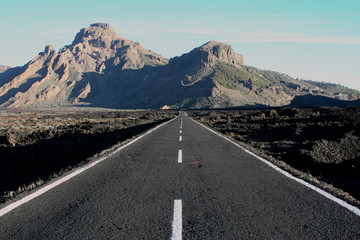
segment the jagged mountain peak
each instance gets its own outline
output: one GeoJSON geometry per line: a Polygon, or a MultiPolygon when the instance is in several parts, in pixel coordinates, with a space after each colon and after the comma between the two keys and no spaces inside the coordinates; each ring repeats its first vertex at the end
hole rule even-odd
{"type": "Polygon", "coordinates": [[[45,51],[43,52],[48,53],[55,50],[53,46],[50,44],[49,44],[45,46],[45,51]]]}
{"type": "Polygon", "coordinates": [[[113,32],[114,32],[113,28],[109,25],[111,24],[103,23],[93,23],[95,24],[91,24],[90,27],[94,27],[94,28],[96,27],[101,28],[105,30],[107,30],[113,32]]]}
{"type": "Polygon", "coordinates": [[[180,57],[176,57],[170,60],[170,63],[174,63],[183,62],[183,66],[187,65],[192,68],[197,68],[202,66],[205,67],[213,67],[219,62],[223,62],[235,65],[238,67],[244,66],[244,56],[235,52],[229,44],[213,41],[209,41],[203,45],[194,49],[188,53],[184,54],[180,57]]]}
{"type": "Polygon", "coordinates": [[[232,47],[229,44],[215,41],[210,41],[206,43],[199,47],[205,50],[206,49],[211,49],[215,47],[230,48],[232,47]]]}
{"type": "Polygon", "coordinates": [[[208,52],[212,62],[217,61],[225,62],[240,66],[244,65],[244,59],[243,55],[234,52],[234,51],[230,45],[228,44],[215,41],[210,41],[198,48],[199,51],[204,51],[208,52]]]}
{"type": "Polygon", "coordinates": [[[75,61],[81,65],[87,65],[86,69],[101,69],[101,71],[114,67],[119,67],[122,69],[138,69],[148,65],[152,66],[165,64],[169,61],[160,55],[152,52],[143,48],[140,43],[135,42],[124,38],[115,33],[113,29],[109,24],[103,23],[97,23],[89,25],[91,26],[82,29],[77,33],[74,40],[71,45],[67,46],[60,50],[60,54],[68,52],[69,58],[75,57],[75,61]]]}
{"type": "Polygon", "coordinates": [[[98,57],[99,55],[101,60],[108,59],[113,59],[111,65],[116,66],[120,64],[125,68],[141,68],[145,65],[162,65],[168,63],[168,59],[164,58],[160,55],[143,48],[140,43],[124,38],[115,33],[113,29],[109,24],[103,23],[95,23],[86,28],[81,29],[77,34],[72,44],[61,50],[62,53],[68,49],[77,56],[83,54],[98,57]]]}
{"type": "Polygon", "coordinates": [[[109,24],[101,23],[96,23],[80,30],[77,34],[72,44],[63,47],[57,52],[52,45],[46,45],[45,49],[25,65],[16,74],[1,74],[0,79],[0,106],[11,106],[15,107],[28,106],[42,106],[67,105],[76,104],[91,95],[97,95],[92,92],[102,88],[109,88],[102,80],[101,84],[99,79],[105,79],[111,76],[117,76],[123,70],[138,70],[148,66],[155,66],[168,64],[168,60],[160,55],[143,48],[140,44],[124,38],[116,34],[109,24]],[[101,87],[94,87],[96,84],[101,87]]]}
{"type": "Polygon", "coordinates": [[[94,23],[96,24],[91,24],[90,27],[84,28],[82,29],[77,33],[73,42],[71,45],[73,46],[77,44],[82,43],[88,42],[91,46],[92,45],[99,47],[105,47],[103,48],[110,47],[111,46],[105,44],[118,39],[118,40],[122,40],[127,41],[128,46],[129,45],[133,42],[125,39],[116,34],[113,29],[109,24],[103,23],[94,23]]]}

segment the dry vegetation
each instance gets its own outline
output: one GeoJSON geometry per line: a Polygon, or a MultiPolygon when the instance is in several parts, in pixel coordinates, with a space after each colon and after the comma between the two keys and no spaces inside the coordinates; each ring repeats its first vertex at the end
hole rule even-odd
{"type": "Polygon", "coordinates": [[[168,111],[86,111],[36,111],[0,110],[0,183],[1,203],[17,194],[34,188],[72,168],[83,164],[91,157],[117,144],[133,137],[175,116],[178,112],[168,111]]]}
{"type": "Polygon", "coordinates": [[[360,203],[360,108],[313,108],[309,109],[291,108],[281,108],[283,109],[261,110],[201,111],[188,111],[191,117],[216,130],[233,138],[242,144],[251,148],[272,161],[296,172],[302,171],[301,175],[310,180],[340,189],[348,193],[346,199],[356,204],[360,203]]]}

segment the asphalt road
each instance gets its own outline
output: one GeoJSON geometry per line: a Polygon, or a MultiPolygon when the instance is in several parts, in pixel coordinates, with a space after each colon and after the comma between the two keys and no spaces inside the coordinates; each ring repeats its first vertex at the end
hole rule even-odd
{"type": "Polygon", "coordinates": [[[339,239],[360,239],[360,217],[336,203],[276,171],[234,145],[185,117],[179,117],[147,135],[98,164],[25,204],[0,217],[0,239],[169,239],[173,234],[175,239],[339,239]],[[181,201],[181,205],[174,211],[174,201],[181,201]],[[176,224],[180,228],[180,232],[175,232],[176,224]],[[182,159],[178,158],[181,149],[182,159]]]}

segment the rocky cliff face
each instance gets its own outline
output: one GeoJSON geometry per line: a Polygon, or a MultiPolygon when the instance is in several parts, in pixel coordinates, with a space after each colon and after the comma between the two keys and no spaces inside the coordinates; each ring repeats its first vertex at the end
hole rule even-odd
{"type": "Polygon", "coordinates": [[[324,89],[313,83],[295,80],[286,75],[269,71],[265,71],[244,65],[244,57],[234,52],[230,45],[212,41],[205,44],[181,56],[169,60],[157,54],[143,48],[140,44],[124,38],[116,34],[109,24],[97,23],[80,30],[71,44],[62,48],[58,52],[49,44],[39,55],[22,67],[8,69],[0,74],[0,107],[28,107],[37,108],[67,106],[85,106],[120,108],[159,108],[165,105],[176,107],[207,108],[252,105],[267,105],[276,106],[289,104],[295,96],[304,95],[309,93],[354,100],[360,97],[360,92],[347,90],[335,91],[333,87],[324,89]]]}
{"type": "Polygon", "coordinates": [[[185,67],[191,67],[196,68],[204,66],[209,67],[214,67],[219,61],[228,63],[233,64],[240,67],[244,64],[244,59],[243,55],[234,52],[230,45],[213,41],[212,41],[205,44],[200,47],[196,48],[190,52],[182,55],[181,57],[176,57],[170,60],[170,64],[173,63],[175,64],[181,62],[185,62],[183,63],[188,65],[185,67]]]}
{"type": "Polygon", "coordinates": [[[117,69],[139,69],[145,66],[154,66],[166,64],[168,60],[157,54],[143,48],[140,44],[121,37],[114,32],[110,25],[103,23],[96,23],[98,24],[93,24],[88,28],[82,29],[76,36],[72,44],[59,51],[60,53],[64,53],[68,51],[72,53],[80,64],[87,64],[89,68],[98,70],[98,72],[102,72],[107,68],[117,67],[117,69]]]}
{"type": "Polygon", "coordinates": [[[121,37],[114,32],[109,24],[99,23],[83,29],[77,34],[72,44],[64,47],[57,52],[51,45],[47,45],[44,51],[24,66],[21,72],[10,80],[9,77],[0,76],[0,79],[4,78],[0,83],[0,106],[7,107],[18,107],[31,106],[35,107],[62,106],[77,104],[91,92],[91,86],[96,80],[126,69],[140,69],[147,66],[157,66],[167,64],[168,60],[157,54],[145,49],[139,44],[121,37]]]}

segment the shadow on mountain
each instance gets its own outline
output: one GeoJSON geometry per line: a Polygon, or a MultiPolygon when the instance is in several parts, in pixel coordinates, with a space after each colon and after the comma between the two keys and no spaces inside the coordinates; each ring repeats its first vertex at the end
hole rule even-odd
{"type": "Polygon", "coordinates": [[[197,101],[208,98],[211,93],[211,88],[213,84],[212,80],[208,77],[198,82],[194,83],[194,86],[183,86],[180,81],[186,78],[186,74],[172,71],[173,69],[168,66],[158,66],[156,67],[145,67],[142,69],[126,69],[114,74],[108,74],[111,76],[104,79],[102,74],[92,72],[83,74],[83,79],[79,85],[75,87],[72,96],[73,98],[81,92],[88,81],[91,86],[91,91],[85,99],[81,99],[80,103],[86,103],[88,107],[95,107],[121,109],[157,109],[167,105],[169,106],[178,104],[182,106],[188,106],[195,105],[197,101]]]}
{"type": "Polygon", "coordinates": [[[309,94],[301,96],[296,96],[288,106],[291,107],[306,107],[323,106],[332,107],[336,106],[343,107],[360,106],[360,100],[350,101],[341,100],[324,96],[314,95],[309,94]]]}
{"type": "Polygon", "coordinates": [[[12,80],[17,76],[23,73],[26,69],[25,67],[15,67],[13,68],[7,69],[7,70],[1,73],[0,74],[0,87],[1,87],[8,83],[12,80]]]}
{"type": "Polygon", "coordinates": [[[17,88],[12,88],[5,94],[1,96],[0,97],[0,105],[6,102],[20,92],[23,93],[29,90],[34,83],[43,79],[43,76],[39,76],[41,77],[30,78],[24,83],[17,88]]]}

